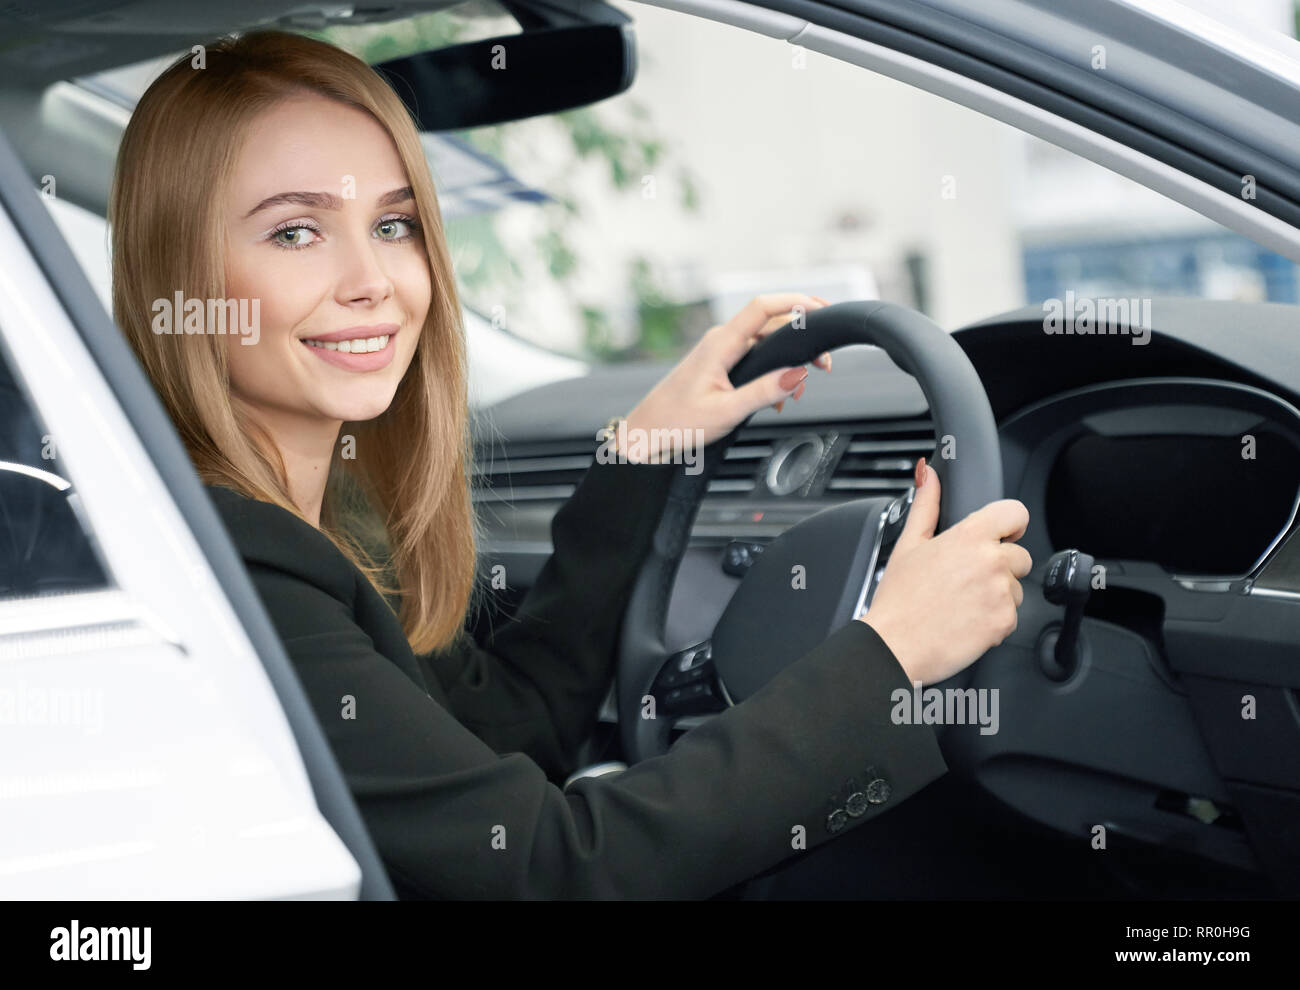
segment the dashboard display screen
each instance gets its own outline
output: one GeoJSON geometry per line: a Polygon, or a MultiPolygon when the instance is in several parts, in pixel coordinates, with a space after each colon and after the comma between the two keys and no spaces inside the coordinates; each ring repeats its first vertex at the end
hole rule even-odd
{"type": "Polygon", "coordinates": [[[1174,573],[1233,576],[1247,572],[1288,522],[1300,485],[1300,451],[1283,435],[1261,429],[1255,433],[1253,449],[1239,437],[1186,435],[1136,436],[1086,435],[1064,446],[1051,472],[1046,497],[1049,535],[1055,549],[1076,548],[1100,558],[1140,560],[1157,563],[1174,573]]]}

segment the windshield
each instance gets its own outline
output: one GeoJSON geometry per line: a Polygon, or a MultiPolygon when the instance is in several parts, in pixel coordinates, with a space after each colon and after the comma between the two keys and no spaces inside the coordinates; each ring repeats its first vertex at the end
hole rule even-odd
{"type": "MultiPolygon", "coordinates": [[[[512,333],[553,351],[596,362],[678,358],[712,325],[728,319],[755,294],[800,290],[837,301],[880,297],[917,308],[948,329],[1020,306],[1066,295],[1169,296],[1298,302],[1296,264],[1122,176],[1011,127],[902,83],[774,39],[697,17],[684,32],[680,12],[620,1],[636,25],[638,78],[626,93],[581,110],[459,133],[548,200],[515,204],[448,223],[448,235],[466,302],[512,333]]],[[[1294,7],[1264,4],[1255,12],[1273,28],[1294,31],[1294,7]]],[[[518,30],[510,18],[474,22],[475,37],[518,30]]],[[[456,21],[443,18],[449,40],[460,40],[456,21]]]]}
{"type": "MultiPolygon", "coordinates": [[[[948,330],[1026,304],[1087,294],[1121,297],[1184,296],[1297,303],[1300,287],[1296,264],[1134,182],[1011,127],[903,83],[769,37],[695,17],[685,32],[682,13],[623,0],[614,4],[634,18],[639,74],[629,91],[589,107],[508,124],[424,137],[463,302],[481,329],[591,364],[680,357],[712,325],[725,321],[758,293],[798,290],[839,302],[879,297],[919,309],[948,330]]],[[[428,48],[518,32],[518,23],[489,0],[388,24],[328,28],[314,33],[375,63],[428,48]]],[[[1192,4],[1210,23],[1248,32],[1271,32],[1291,46],[1298,14],[1292,0],[1234,3],[1206,0],[1192,4]]],[[[161,59],[90,79],[128,107],[169,59],[161,59]]],[[[1139,0],[1153,7],[1179,6],[1162,0],[1139,0]]]]}

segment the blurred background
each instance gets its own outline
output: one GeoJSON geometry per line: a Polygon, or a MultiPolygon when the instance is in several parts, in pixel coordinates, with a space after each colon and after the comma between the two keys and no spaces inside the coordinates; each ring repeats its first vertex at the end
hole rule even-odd
{"type": "MultiPolygon", "coordinates": [[[[634,86],[618,97],[572,112],[468,131],[424,135],[466,312],[474,368],[472,399],[485,405],[541,382],[581,373],[595,363],[674,359],[759,292],[802,291],[838,301],[879,297],[917,308],[948,329],[1044,298],[1091,294],[1130,297],[1173,295],[1296,303],[1300,292],[1296,264],[1123,177],[961,106],[832,58],[700,18],[683,32],[681,15],[644,4],[614,0],[634,21],[641,65],[634,86]]],[[[429,47],[517,32],[517,23],[490,0],[475,0],[408,23],[310,31],[374,63],[429,47]]],[[[1268,36],[1300,62],[1296,0],[1184,0],[1184,4],[1236,31],[1268,36]]],[[[103,221],[62,200],[46,198],[106,300],[108,283],[103,221]]],[[[169,58],[102,75],[94,83],[137,97],[169,58]]]]}

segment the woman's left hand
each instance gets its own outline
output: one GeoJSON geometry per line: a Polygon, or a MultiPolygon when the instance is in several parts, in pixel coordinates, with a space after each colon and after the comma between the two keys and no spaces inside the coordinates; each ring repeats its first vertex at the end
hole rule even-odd
{"type": "MultiPolygon", "coordinates": [[[[628,437],[655,437],[654,431],[679,430],[689,444],[703,446],[726,435],[751,414],[769,404],[780,410],[786,399],[798,399],[803,393],[808,372],[806,365],[776,369],[736,389],[727,374],[754,344],[792,320],[796,315],[829,305],[825,299],[800,293],[777,293],[757,296],[726,323],[712,327],[680,362],[661,380],[627,416],[628,437]]],[[[813,363],[827,372],[831,371],[831,354],[823,353],[813,363]]]]}

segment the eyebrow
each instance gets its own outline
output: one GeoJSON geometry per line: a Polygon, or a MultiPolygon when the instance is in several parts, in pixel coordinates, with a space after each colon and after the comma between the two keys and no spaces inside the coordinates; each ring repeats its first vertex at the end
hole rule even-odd
{"type": "MultiPolygon", "coordinates": [[[[342,208],[342,199],[330,193],[301,191],[277,193],[263,200],[245,215],[246,219],[263,210],[276,206],[288,204],[301,205],[316,209],[338,210],[342,208]]],[[[405,186],[382,195],[376,200],[376,205],[381,207],[394,205],[414,199],[412,186],[405,186]]]]}

